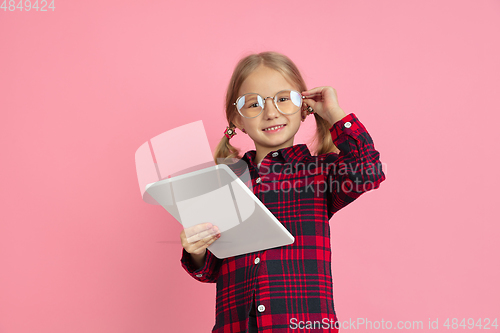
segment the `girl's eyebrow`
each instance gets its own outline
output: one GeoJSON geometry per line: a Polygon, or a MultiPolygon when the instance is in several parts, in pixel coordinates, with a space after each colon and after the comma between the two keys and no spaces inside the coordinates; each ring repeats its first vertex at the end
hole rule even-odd
{"type": "MultiPolygon", "coordinates": [[[[272,95],[266,97],[274,97],[278,92],[286,90],[294,90],[299,92],[300,94],[300,89],[292,89],[289,88],[285,89],[281,89],[277,91],[272,95]]],[[[248,94],[253,94],[251,93],[261,95],[263,98],[265,94],[254,92],[248,92],[246,93],[241,94],[238,96],[242,96],[248,94]]],[[[310,95],[313,96],[315,95],[310,95]]]]}

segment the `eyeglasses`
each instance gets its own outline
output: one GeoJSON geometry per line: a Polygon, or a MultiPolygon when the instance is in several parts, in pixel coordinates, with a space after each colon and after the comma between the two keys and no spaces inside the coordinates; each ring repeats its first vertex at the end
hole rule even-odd
{"type": "Polygon", "coordinates": [[[260,115],[264,109],[266,98],[272,98],[275,106],[280,113],[287,115],[292,115],[299,111],[301,108],[303,96],[297,91],[291,90],[282,90],[277,93],[274,98],[270,97],[263,98],[262,96],[256,93],[250,93],[240,96],[233,105],[235,105],[239,113],[246,118],[254,118],[260,115]]]}

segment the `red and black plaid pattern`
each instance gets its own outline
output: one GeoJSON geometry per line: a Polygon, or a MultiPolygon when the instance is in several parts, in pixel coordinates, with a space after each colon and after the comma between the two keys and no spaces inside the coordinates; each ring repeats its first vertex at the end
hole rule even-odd
{"type": "Polygon", "coordinates": [[[263,160],[259,170],[254,162],[256,150],[248,151],[239,162],[231,166],[238,176],[243,171],[242,163],[248,166],[254,193],[289,231],[295,238],[295,242],[290,245],[218,260],[208,249],[205,265],[198,270],[194,269],[189,253],[182,251],[181,265],[192,277],[201,282],[216,283],[216,317],[212,332],[246,332],[248,325],[248,315],[253,299],[259,332],[338,332],[334,324],[337,319],[334,306],[331,254],[330,229],[329,221],[333,214],[353,201],[363,193],[377,188],[385,178],[379,158],[379,152],[375,150],[372,139],[355,114],[351,113],[329,128],[333,142],[340,150],[340,154],[332,153],[312,157],[305,143],[270,152],[263,160]],[[307,330],[299,329],[308,323],[316,328],[307,330]]]}

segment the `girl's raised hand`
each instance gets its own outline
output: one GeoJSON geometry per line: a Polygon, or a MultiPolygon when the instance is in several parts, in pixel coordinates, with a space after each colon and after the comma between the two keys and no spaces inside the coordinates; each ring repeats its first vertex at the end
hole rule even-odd
{"type": "Polygon", "coordinates": [[[338,102],[336,90],[329,86],[321,86],[323,87],[318,87],[302,92],[302,95],[307,98],[303,98],[304,103],[312,107],[317,114],[322,118],[328,121],[332,125],[337,121],[343,118],[346,114],[340,107],[338,102]]]}
{"type": "Polygon", "coordinates": [[[182,245],[187,252],[191,254],[200,255],[205,254],[207,247],[220,237],[220,233],[218,228],[207,221],[207,223],[202,223],[185,229],[181,232],[180,236],[182,245]]]}

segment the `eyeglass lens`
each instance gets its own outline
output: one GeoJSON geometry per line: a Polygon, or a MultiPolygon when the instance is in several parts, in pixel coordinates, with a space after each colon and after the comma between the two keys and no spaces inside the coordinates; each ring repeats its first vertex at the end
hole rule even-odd
{"type": "MultiPolygon", "coordinates": [[[[285,114],[293,114],[299,110],[302,103],[302,99],[300,93],[294,91],[286,90],[278,92],[275,98],[276,104],[279,111],[285,114]]],[[[237,107],[240,112],[246,117],[255,117],[261,113],[265,105],[264,98],[258,94],[254,93],[250,93],[240,97],[237,103],[237,107]]]]}

